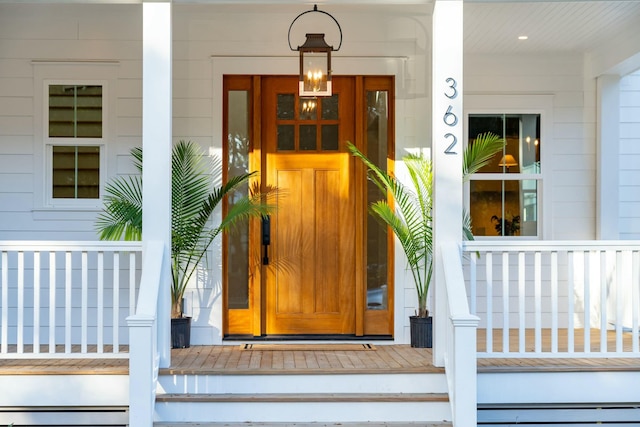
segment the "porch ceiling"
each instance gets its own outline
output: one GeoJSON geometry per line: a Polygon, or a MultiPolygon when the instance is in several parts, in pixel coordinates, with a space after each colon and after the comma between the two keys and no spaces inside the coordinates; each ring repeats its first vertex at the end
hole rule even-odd
{"type": "Polygon", "coordinates": [[[629,31],[637,33],[640,28],[640,1],[612,0],[608,1],[519,1],[515,2],[499,1],[489,2],[467,1],[465,5],[465,51],[472,53],[500,53],[504,54],[523,53],[549,53],[588,52],[609,43],[614,43],[620,37],[624,37],[629,31]],[[528,40],[517,40],[520,35],[528,35],[528,40]]]}
{"type": "MultiPolygon", "coordinates": [[[[587,54],[593,59],[593,75],[612,72],[623,74],[634,71],[640,67],[640,1],[636,0],[465,0],[464,47],[466,54],[536,55],[543,54],[587,54]],[[518,36],[527,36],[528,40],[519,40],[518,36]]],[[[366,14],[392,14],[399,11],[403,14],[429,14],[435,0],[318,0],[318,4],[338,17],[341,12],[357,13],[366,7],[366,14]]],[[[258,9],[273,12],[303,10],[315,2],[307,0],[166,0],[178,4],[208,4],[227,9],[244,8],[258,9]]],[[[68,3],[72,4],[91,3],[142,3],[147,0],[0,0],[0,4],[7,3],[68,3]]]]}

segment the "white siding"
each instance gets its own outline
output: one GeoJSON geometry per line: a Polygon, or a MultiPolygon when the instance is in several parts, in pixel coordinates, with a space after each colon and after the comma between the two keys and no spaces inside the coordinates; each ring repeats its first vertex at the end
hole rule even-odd
{"type": "Polygon", "coordinates": [[[640,239],[640,71],[621,78],[620,89],[620,169],[619,173],[620,187],[619,191],[620,203],[619,209],[620,221],[620,239],[640,239]]]}
{"type": "MultiPolygon", "coordinates": [[[[105,61],[116,64],[116,94],[110,110],[116,123],[107,145],[107,177],[134,172],[129,155],[130,148],[141,145],[142,111],[141,59],[142,9],[140,5],[109,5],[1,4],[0,9],[0,239],[45,239],[74,240],[95,239],[94,222],[97,209],[43,209],[37,197],[43,186],[38,174],[42,168],[43,142],[38,130],[39,122],[34,61],[62,62],[105,61]]],[[[214,95],[220,93],[221,81],[214,79],[213,58],[224,56],[251,56],[295,58],[287,42],[287,29],[296,15],[308,9],[308,5],[184,5],[175,4],[173,24],[173,138],[196,141],[206,148],[219,150],[222,146],[219,111],[221,100],[214,95]]],[[[336,74],[367,74],[366,62],[376,58],[397,74],[396,111],[397,154],[400,158],[407,148],[430,147],[430,104],[429,93],[430,45],[429,34],[431,6],[425,5],[403,6],[369,6],[365,9],[332,4],[327,10],[334,15],[342,27],[344,42],[340,51],[334,55],[336,74]],[[359,68],[346,69],[344,63],[360,64],[359,68]]],[[[193,343],[219,341],[221,328],[220,284],[221,280],[219,261],[207,264],[214,270],[207,284],[197,284],[189,295],[194,314],[193,343]]],[[[415,293],[412,282],[406,279],[403,260],[397,264],[396,335],[401,340],[408,335],[408,314],[414,311],[415,293]]],[[[292,30],[292,47],[302,44],[307,22],[292,30]]],[[[337,29],[332,22],[327,22],[327,41],[337,45],[337,29]]],[[[220,248],[215,247],[212,259],[219,260],[220,248]]],[[[296,74],[293,67],[287,74],[296,74]]]]}
{"type": "MultiPolygon", "coordinates": [[[[141,66],[141,7],[134,5],[38,5],[34,4],[12,5],[0,5],[0,173],[0,239],[39,239],[80,240],[97,238],[93,225],[96,210],[76,209],[55,210],[42,208],[36,196],[44,185],[34,172],[42,169],[43,140],[37,133],[40,105],[35,105],[34,61],[113,61],[117,62],[117,104],[110,109],[110,120],[116,120],[115,132],[106,143],[105,155],[114,158],[128,155],[130,147],[140,145],[141,127],[141,90],[140,86],[141,66]]],[[[119,172],[113,163],[107,167],[107,177],[119,172]]]]}
{"type": "Polygon", "coordinates": [[[542,123],[542,126],[552,126],[552,140],[541,141],[541,150],[545,150],[542,167],[544,177],[542,198],[546,202],[541,209],[543,237],[549,239],[595,239],[596,168],[595,161],[595,81],[584,78],[583,58],[579,55],[536,55],[530,56],[466,55],[465,60],[465,90],[466,94],[509,95],[551,95],[553,100],[552,123],[542,123]]]}

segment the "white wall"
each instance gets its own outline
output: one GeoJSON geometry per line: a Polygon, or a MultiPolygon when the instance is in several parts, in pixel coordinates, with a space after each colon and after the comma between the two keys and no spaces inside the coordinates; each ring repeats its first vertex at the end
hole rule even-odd
{"type": "Polygon", "coordinates": [[[620,167],[619,176],[620,183],[619,194],[620,199],[619,210],[619,231],[621,239],[640,239],[640,70],[622,78],[620,82],[620,154],[619,163],[620,167]]]}
{"type": "Polygon", "coordinates": [[[110,159],[106,176],[132,171],[128,155],[130,147],[141,145],[141,7],[137,5],[70,5],[2,4],[0,8],[0,239],[58,240],[97,240],[93,224],[97,209],[50,209],[42,206],[40,194],[43,190],[42,168],[43,142],[38,130],[43,128],[39,111],[43,108],[36,100],[42,93],[34,77],[35,62],[41,63],[45,61],[60,62],[96,61],[115,62],[115,105],[110,106],[111,120],[115,120],[113,131],[108,136],[105,155],[110,159]]]}
{"type": "Polygon", "coordinates": [[[542,196],[544,204],[541,208],[543,238],[548,239],[595,239],[595,178],[596,174],[595,165],[595,80],[584,78],[583,58],[579,55],[531,55],[527,56],[465,55],[465,93],[477,95],[489,94],[536,95],[549,95],[553,96],[552,121],[541,126],[552,126],[552,140],[540,142],[544,162],[541,166],[544,177],[542,196]]]}
{"type": "MultiPolygon", "coordinates": [[[[222,150],[221,99],[221,74],[297,74],[297,53],[290,50],[287,39],[287,30],[297,15],[311,7],[241,5],[235,6],[174,5],[174,116],[173,131],[175,139],[191,139],[218,152],[222,150]],[[282,64],[290,59],[292,68],[283,68],[282,64]]],[[[403,157],[406,148],[430,147],[430,101],[428,71],[430,67],[430,9],[426,6],[373,6],[362,7],[333,5],[323,8],[337,19],[343,31],[343,46],[331,56],[335,74],[396,74],[396,157],[403,157]]],[[[211,259],[214,270],[207,284],[194,286],[188,295],[193,307],[192,341],[196,343],[220,340],[222,306],[220,296],[220,247],[214,247],[211,259]]],[[[396,263],[395,336],[401,343],[409,340],[408,316],[415,313],[415,290],[409,276],[405,274],[405,264],[402,257],[396,263]]],[[[305,31],[313,32],[313,21],[305,24],[305,19],[319,14],[308,14],[298,20],[292,30],[292,44],[294,48],[303,43],[305,31]]],[[[339,41],[332,20],[320,27],[327,32],[327,42],[337,47],[339,41]]],[[[397,257],[402,251],[396,250],[397,257]]]]}
{"type": "MultiPolygon", "coordinates": [[[[51,208],[43,205],[44,182],[42,176],[44,150],[41,112],[44,102],[34,63],[53,63],[108,62],[113,65],[115,95],[109,109],[112,126],[107,138],[105,154],[108,160],[106,178],[134,172],[129,155],[130,148],[141,145],[142,112],[141,5],[105,5],[1,4],[0,9],[0,239],[95,240],[94,221],[99,209],[51,208]]],[[[204,147],[218,152],[222,146],[220,111],[220,80],[215,80],[214,58],[233,55],[296,58],[287,42],[287,31],[292,20],[308,7],[239,5],[174,5],[173,124],[174,140],[187,139],[199,142],[204,147]]],[[[333,64],[337,74],[369,74],[368,63],[375,62],[380,74],[396,74],[396,145],[399,158],[406,148],[429,147],[430,124],[429,65],[431,7],[427,5],[365,7],[333,5],[327,9],[341,24],[344,39],[341,50],[335,53],[333,64]]],[[[194,343],[220,339],[220,248],[213,248],[213,274],[205,285],[193,288],[195,324],[194,343]]],[[[396,295],[396,336],[402,340],[408,337],[407,314],[413,314],[415,295],[412,283],[405,280],[403,261],[397,264],[396,295]]],[[[306,22],[291,32],[293,48],[304,42],[300,38],[309,27],[306,22]]],[[[333,24],[328,22],[327,38],[330,44],[338,44],[333,24]]],[[[284,72],[296,74],[296,67],[284,72]]]]}

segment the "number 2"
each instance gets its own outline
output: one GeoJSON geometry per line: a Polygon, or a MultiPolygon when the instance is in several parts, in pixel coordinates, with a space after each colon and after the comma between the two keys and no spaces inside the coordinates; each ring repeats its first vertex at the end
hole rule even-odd
{"type": "Polygon", "coordinates": [[[445,138],[449,138],[449,137],[453,138],[453,142],[448,146],[444,153],[447,154],[457,154],[457,152],[453,151],[452,151],[456,145],[457,143],[457,137],[451,133],[447,133],[446,135],[445,133],[445,138]]]}

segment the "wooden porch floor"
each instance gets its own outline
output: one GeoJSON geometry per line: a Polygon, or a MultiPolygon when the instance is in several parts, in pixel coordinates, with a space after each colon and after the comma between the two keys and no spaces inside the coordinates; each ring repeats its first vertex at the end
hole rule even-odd
{"type": "MultiPolygon", "coordinates": [[[[321,349],[309,350],[245,350],[239,343],[233,345],[211,346],[193,346],[187,349],[172,349],[172,367],[160,370],[166,374],[230,374],[257,373],[265,375],[307,373],[315,374],[334,373],[377,373],[443,372],[443,368],[433,367],[431,349],[416,349],[406,345],[375,345],[374,350],[334,350],[325,345],[321,349]]],[[[640,358],[545,358],[541,359],[521,358],[478,358],[478,372],[525,371],[608,371],[613,370],[640,371],[640,358]]],[[[49,359],[0,359],[0,375],[69,375],[73,374],[124,375],[128,374],[128,359],[49,359]]],[[[494,334],[494,349],[500,349],[502,334],[494,334]]],[[[485,331],[479,331],[478,344],[483,351],[485,331]]],[[[527,334],[527,348],[533,345],[532,336],[527,334]]],[[[583,343],[576,336],[576,350],[583,343]]]]}

